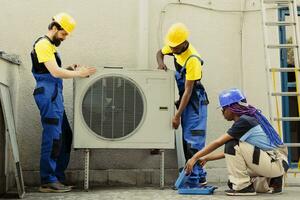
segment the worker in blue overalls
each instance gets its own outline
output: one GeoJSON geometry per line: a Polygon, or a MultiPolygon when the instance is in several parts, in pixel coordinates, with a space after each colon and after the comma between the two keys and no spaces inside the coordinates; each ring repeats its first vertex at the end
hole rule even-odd
{"type": "MultiPolygon", "coordinates": [[[[190,159],[194,154],[205,146],[205,142],[207,125],[207,110],[208,100],[206,92],[200,81],[202,77],[202,66],[203,62],[195,48],[187,41],[189,34],[189,32],[185,25],[181,23],[177,23],[172,25],[169,29],[165,39],[165,46],[157,52],[157,61],[160,69],[166,70],[167,68],[164,62],[164,55],[174,56],[176,72],[175,76],[179,92],[180,97],[176,104],[177,106],[177,111],[172,120],[172,124],[175,129],[177,129],[181,122],[183,133],[183,147],[186,160],[190,159]]],[[[195,164],[192,174],[189,177],[188,184],[195,186],[201,186],[206,184],[206,172],[199,164],[195,164]]]]}
{"type": "Polygon", "coordinates": [[[65,13],[58,13],[52,20],[48,27],[48,33],[44,36],[40,37],[34,44],[31,54],[32,64],[32,72],[36,82],[36,86],[33,93],[35,101],[40,111],[41,121],[43,129],[41,151],[40,165],[41,187],[38,189],[42,192],[67,192],[71,190],[71,187],[66,186],[63,184],[65,180],[64,172],[67,167],[69,161],[72,141],[72,132],[64,109],[63,98],[63,78],[86,77],[95,73],[96,69],[93,67],[81,67],[78,65],[72,65],[66,69],[62,68],[62,63],[56,49],[67,37],[73,30],[76,24],[73,18],[69,15],[65,13]]]}

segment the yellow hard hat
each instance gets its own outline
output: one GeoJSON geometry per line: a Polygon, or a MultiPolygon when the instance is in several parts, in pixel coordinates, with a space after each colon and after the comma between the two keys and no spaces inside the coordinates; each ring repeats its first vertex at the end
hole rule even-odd
{"type": "Polygon", "coordinates": [[[168,33],[167,33],[165,38],[165,42],[168,46],[173,47],[177,46],[182,43],[186,40],[188,39],[189,33],[189,32],[186,26],[182,23],[175,23],[169,28],[168,33]]]}
{"type": "Polygon", "coordinates": [[[74,29],[76,25],[76,22],[75,21],[69,14],[65,13],[60,13],[56,15],[53,18],[53,20],[59,24],[66,32],[70,34],[74,29]]]}

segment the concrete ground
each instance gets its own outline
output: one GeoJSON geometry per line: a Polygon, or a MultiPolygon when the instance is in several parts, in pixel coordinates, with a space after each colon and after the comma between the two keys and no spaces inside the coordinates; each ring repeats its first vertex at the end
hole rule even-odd
{"type": "MultiPolygon", "coordinates": [[[[175,191],[169,188],[161,189],[154,187],[145,187],[141,188],[125,187],[119,188],[115,187],[111,188],[106,187],[98,188],[93,188],[86,192],[79,189],[76,189],[69,193],[58,194],[48,193],[41,193],[37,192],[37,188],[28,188],[24,199],[43,200],[49,199],[58,200],[62,199],[69,200],[92,200],[96,199],[107,200],[191,200],[195,199],[200,200],[227,200],[235,198],[236,199],[254,200],[258,199],[265,200],[295,200],[300,198],[300,187],[285,187],[284,193],[275,195],[267,194],[258,194],[257,196],[245,197],[231,197],[225,195],[224,190],[228,188],[222,186],[217,189],[213,195],[180,195],[175,191]]],[[[3,199],[16,199],[12,195],[8,195],[3,199]]]]}

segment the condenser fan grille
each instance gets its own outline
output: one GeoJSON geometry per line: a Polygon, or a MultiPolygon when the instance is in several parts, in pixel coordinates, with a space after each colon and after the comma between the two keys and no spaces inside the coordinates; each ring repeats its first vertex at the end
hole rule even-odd
{"type": "Polygon", "coordinates": [[[110,139],[115,139],[124,137],[133,132],[140,124],[144,113],[144,105],[142,93],[135,83],[128,79],[118,76],[107,76],[100,79],[90,86],[83,99],[82,108],[83,117],[88,127],[95,133],[102,137],[110,139]]]}

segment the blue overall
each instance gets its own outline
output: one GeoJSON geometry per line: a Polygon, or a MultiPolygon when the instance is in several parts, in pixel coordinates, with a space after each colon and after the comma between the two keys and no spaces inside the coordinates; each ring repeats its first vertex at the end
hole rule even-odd
{"type": "MultiPolygon", "coordinates": [[[[41,149],[40,168],[41,184],[51,183],[60,181],[61,182],[65,182],[65,176],[64,172],[68,166],[70,155],[72,139],[72,132],[64,108],[63,101],[63,82],[61,78],[56,78],[51,75],[43,63],[38,62],[36,53],[34,47],[31,53],[32,63],[32,72],[36,82],[36,86],[34,92],[33,91],[34,98],[40,112],[42,126],[43,128],[41,149]]],[[[61,67],[61,61],[57,53],[54,54],[58,65],[61,67]]],[[[47,36],[37,39],[34,45],[41,39],[45,38],[52,42],[47,36]]]]}
{"type": "MultiPolygon", "coordinates": [[[[189,101],[181,116],[181,123],[183,134],[183,147],[186,160],[190,159],[195,153],[204,148],[205,144],[207,124],[207,108],[208,100],[207,95],[203,86],[198,79],[194,84],[192,93],[189,101]]],[[[186,66],[187,62],[190,58],[194,57],[198,58],[202,64],[203,62],[199,57],[195,55],[191,55],[186,61],[183,67],[181,66],[175,61],[176,72],[175,77],[179,92],[180,101],[185,89],[186,71],[186,66]]],[[[197,162],[194,166],[192,173],[189,177],[188,183],[197,185],[205,180],[206,175],[206,171],[197,162]]]]}

